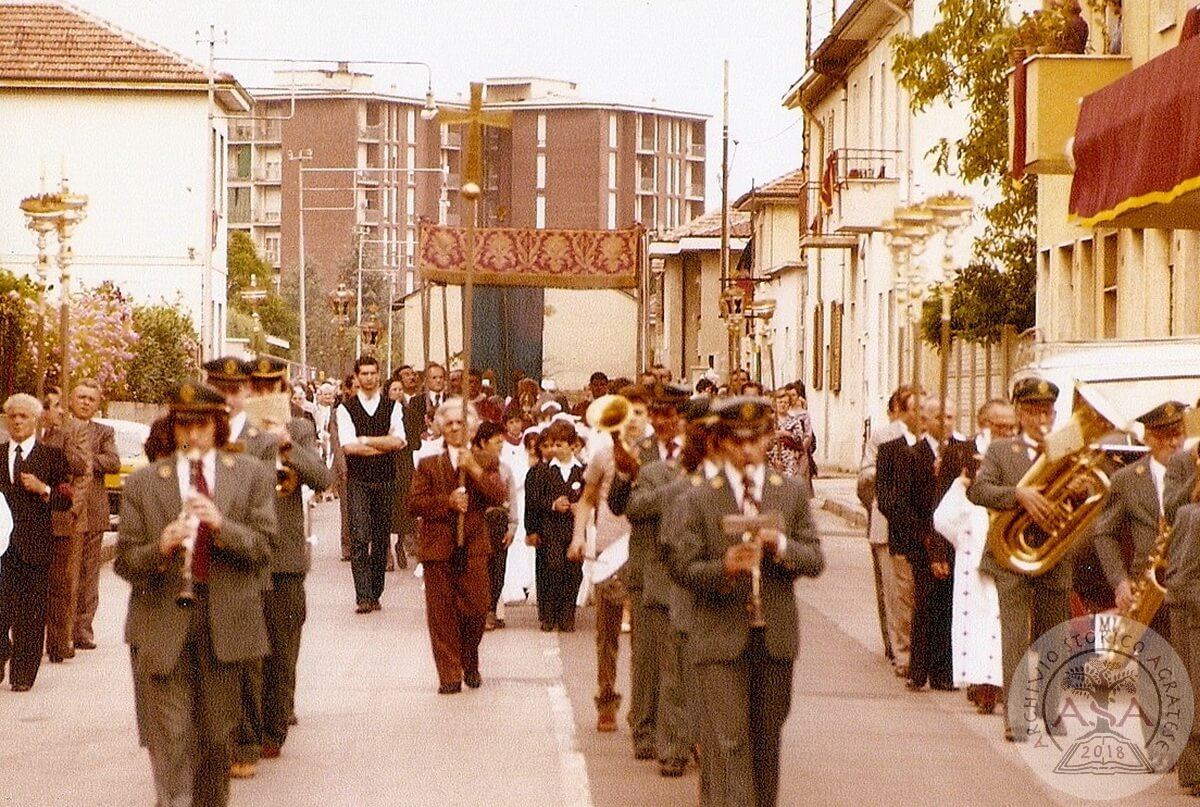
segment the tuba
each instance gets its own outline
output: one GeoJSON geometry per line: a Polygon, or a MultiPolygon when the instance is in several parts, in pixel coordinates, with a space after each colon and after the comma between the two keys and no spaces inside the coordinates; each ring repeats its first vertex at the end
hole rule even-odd
{"type": "Polygon", "coordinates": [[[1036,488],[1050,501],[1053,509],[1048,529],[1039,524],[1021,507],[1011,510],[993,511],[987,538],[988,546],[996,561],[1004,568],[1029,576],[1039,576],[1053,569],[1085,535],[1093,519],[1099,514],[1110,487],[1108,475],[1102,466],[1106,460],[1105,451],[1094,445],[1102,436],[1118,428],[1086,400],[1077,388],[1072,415],[1069,423],[1049,438],[1050,444],[1060,443],[1059,435],[1072,445],[1065,451],[1047,450],[1041,454],[1017,485],[1036,488]]]}

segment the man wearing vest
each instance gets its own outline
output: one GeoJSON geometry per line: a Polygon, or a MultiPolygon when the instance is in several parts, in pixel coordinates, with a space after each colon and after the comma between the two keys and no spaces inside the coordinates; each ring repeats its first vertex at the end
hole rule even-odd
{"type": "Polygon", "coordinates": [[[390,536],[391,515],[395,493],[395,474],[392,453],[406,447],[402,408],[382,394],[379,363],[375,357],[363,355],[356,360],[354,370],[359,386],[358,393],[344,400],[337,410],[337,429],[347,468],[346,494],[350,531],[351,566],[356,594],[357,614],[380,610],[380,597],[383,591],[390,536]]]}

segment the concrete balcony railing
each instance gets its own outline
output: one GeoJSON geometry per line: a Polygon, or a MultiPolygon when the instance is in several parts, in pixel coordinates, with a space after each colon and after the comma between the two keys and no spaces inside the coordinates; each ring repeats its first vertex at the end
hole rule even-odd
{"type": "Polygon", "coordinates": [[[251,221],[251,212],[248,205],[240,205],[238,206],[232,206],[228,208],[228,220],[230,224],[249,224],[251,221]]]}
{"type": "Polygon", "coordinates": [[[1022,163],[1018,167],[1035,174],[1072,174],[1066,155],[1068,142],[1074,135],[1078,119],[1081,99],[1127,74],[1131,68],[1131,57],[1126,55],[1099,55],[1039,54],[1026,59],[1021,67],[1009,72],[1009,150],[1011,161],[1022,163]],[[1025,115],[1017,115],[1019,108],[1025,115]]]}
{"type": "Polygon", "coordinates": [[[687,152],[687,158],[703,160],[706,154],[704,142],[693,142],[688,145],[687,152]]]}
{"type": "Polygon", "coordinates": [[[377,141],[381,140],[384,134],[384,124],[379,123],[359,126],[359,135],[358,139],[361,141],[377,141]]]}
{"type": "Polygon", "coordinates": [[[262,223],[270,225],[279,223],[281,218],[281,212],[278,210],[265,210],[261,212],[259,217],[262,223]]]}
{"type": "Polygon", "coordinates": [[[454,130],[448,130],[442,142],[442,148],[447,149],[460,149],[462,145],[462,136],[460,131],[454,130]]]}
{"type": "Polygon", "coordinates": [[[255,128],[253,122],[247,121],[231,121],[229,125],[229,136],[230,142],[251,142],[254,138],[255,128]]]}
{"type": "Polygon", "coordinates": [[[650,176],[639,176],[637,184],[637,190],[642,193],[655,193],[657,190],[657,181],[656,177],[650,176]]]}
{"type": "Polygon", "coordinates": [[[258,167],[255,173],[256,180],[263,182],[281,182],[281,163],[276,163],[272,162],[263,164],[258,167]]]}
{"type": "Polygon", "coordinates": [[[358,208],[357,224],[362,225],[374,226],[379,224],[381,220],[381,211],[377,208],[358,208]]]}

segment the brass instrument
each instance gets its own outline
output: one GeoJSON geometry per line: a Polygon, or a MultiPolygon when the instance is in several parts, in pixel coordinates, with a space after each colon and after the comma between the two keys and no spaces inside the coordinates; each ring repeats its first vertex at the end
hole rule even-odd
{"type": "Polygon", "coordinates": [[[618,467],[628,466],[635,467],[639,464],[636,453],[625,443],[622,433],[633,418],[633,407],[630,401],[622,395],[608,394],[595,399],[588,407],[585,413],[585,421],[591,428],[611,434],[614,454],[622,453],[625,457],[618,457],[618,467]]]}
{"type": "MultiPolygon", "coordinates": [[[[180,607],[191,607],[195,601],[194,583],[192,571],[193,555],[199,529],[199,518],[186,512],[186,498],[178,519],[188,530],[188,534],[182,542],[181,588],[176,597],[176,604],[180,607]]],[[[202,456],[198,449],[189,449],[186,455],[192,470],[192,477],[189,482],[188,500],[198,489],[195,470],[195,464],[202,456]]]]}
{"type": "Polygon", "coordinates": [[[1009,570],[1031,576],[1039,576],[1051,570],[1085,534],[1089,525],[1098,514],[1110,488],[1109,476],[1101,466],[1106,459],[1104,450],[1093,445],[1104,435],[1117,429],[1110,420],[1099,412],[1077,390],[1072,416],[1067,425],[1048,437],[1049,448],[1039,457],[1018,483],[1018,487],[1033,487],[1051,502],[1053,509],[1049,529],[1042,528],[1023,507],[992,512],[987,542],[995,560],[1009,570]]]}
{"type": "Polygon", "coordinates": [[[763,611],[761,589],[761,577],[762,543],[759,537],[759,532],[764,529],[780,531],[784,528],[783,520],[780,514],[774,512],[759,514],[751,502],[749,509],[754,512],[745,515],[737,514],[727,515],[722,518],[722,528],[726,535],[740,535],[743,542],[752,546],[755,551],[755,560],[751,570],[751,589],[750,600],[746,605],[751,627],[764,627],[766,623],[763,611]]]}
{"type": "Polygon", "coordinates": [[[1118,616],[1122,622],[1119,630],[1111,632],[1104,637],[1103,649],[1097,649],[1108,664],[1120,666],[1124,665],[1124,656],[1120,654],[1118,644],[1131,647],[1139,640],[1164,602],[1167,591],[1158,579],[1158,572],[1166,567],[1168,551],[1173,534],[1173,528],[1164,517],[1160,517],[1157,538],[1142,574],[1131,585],[1132,602],[1129,607],[1118,611],[1118,616]]]}
{"type": "Polygon", "coordinates": [[[299,486],[299,478],[297,472],[292,468],[284,464],[281,460],[277,458],[276,463],[276,469],[277,479],[275,488],[277,496],[281,498],[289,496],[296,491],[299,486]]]}

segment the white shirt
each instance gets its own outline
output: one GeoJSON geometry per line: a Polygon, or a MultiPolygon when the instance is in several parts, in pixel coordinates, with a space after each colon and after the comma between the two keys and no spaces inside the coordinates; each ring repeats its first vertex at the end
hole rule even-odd
{"type": "Polygon", "coordinates": [[[230,440],[235,441],[240,439],[243,430],[247,422],[248,417],[246,411],[242,411],[230,417],[230,440]]]}
{"type": "Polygon", "coordinates": [[[1156,490],[1160,515],[1163,511],[1163,496],[1166,467],[1160,463],[1151,455],[1149,458],[1149,465],[1151,476],[1156,490]]]}
{"type": "Polygon", "coordinates": [[[929,434],[925,434],[923,438],[929,445],[934,456],[936,458],[940,456],[940,445],[938,441],[929,434]]]}
{"type": "Polygon", "coordinates": [[[558,468],[564,482],[569,480],[573,467],[580,465],[578,459],[572,458],[569,462],[563,463],[556,459],[551,460],[549,464],[554,467],[558,468]]]}
{"type": "Polygon", "coordinates": [[[8,454],[8,469],[9,479],[16,485],[20,485],[20,481],[14,478],[14,471],[17,447],[21,447],[21,454],[23,464],[28,458],[36,443],[36,435],[32,435],[20,443],[15,443],[10,440],[8,454]]]}
{"type": "Polygon", "coordinates": [[[983,429],[975,436],[975,445],[978,453],[982,455],[986,454],[992,439],[990,429],[983,429]]]}
{"type": "MultiPolygon", "coordinates": [[[[744,510],[743,493],[744,495],[743,471],[738,470],[731,463],[725,463],[725,470],[726,476],[730,485],[739,508],[744,510]]],[[[747,466],[751,476],[753,495],[755,501],[761,504],[766,472],[765,465],[747,466]]]]}
{"type": "Polygon", "coordinates": [[[457,471],[459,466],[459,453],[464,449],[452,446],[447,446],[446,449],[453,468],[457,471]]]}
{"type": "MultiPolygon", "coordinates": [[[[192,490],[191,477],[191,465],[185,453],[177,452],[176,468],[181,502],[186,502],[192,490]]],[[[215,492],[215,480],[216,452],[213,448],[202,454],[200,459],[202,472],[211,498],[215,492]]]]}
{"type": "Polygon", "coordinates": [[[1021,432],[1020,439],[1026,447],[1028,457],[1031,461],[1036,459],[1039,452],[1039,445],[1031,439],[1026,433],[1021,432]]]}
{"type": "Polygon", "coordinates": [[[436,392],[430,391],[425,393],[429,410],[427,413],[431,418],[438,406],[445,401],[445,392],[436,392]]]}
{"type": "Polygon", "coordinates": [[[332,412],[331,407],[329,406],[318,404],[314,413],[314,417],[318,433],[327,432],[332,412]]]}
{"type": "Polygon", "coordinates": [[[705,459],[702,464],[704,479],[710,480],[718,475],[722,471],[721,466],[709,459],[705,459]]]}
{"type": "Polygon", "coordinates": [[[667,449],[668,445],[674,445],[674,453],[671,459],[676,460],[679,458],[682,447],[682,438],[677,436],[666,443],[660,441],[656,441],[660,459],[665,462],[669,459],[667,449]]]}
{"type": "Polygon", "coordinates": [[[907,445],[911,448],[916,444],[917,438],[911,431],[906,424],[901,421],[897,421],[900,425],[901,430],[900,434],[905,440],[907,445]]]}
{"type": "MultiPolygon", "coordinates": [[[[337,412],[338,434],[339,440],[342,446],[354,444],[361,442],[349,413],[344,404],[338,407],[337,412]]],[[[395,405],[392,409],[389,431],[389,436],[404,438],[403,408],[399,405],[395,405]]],[[[360,404],[368,416],[373,416],[379,408],[383,396],[379,392],[372,398],[367,398],[361,390],[356,394],[360,404]]]]}

